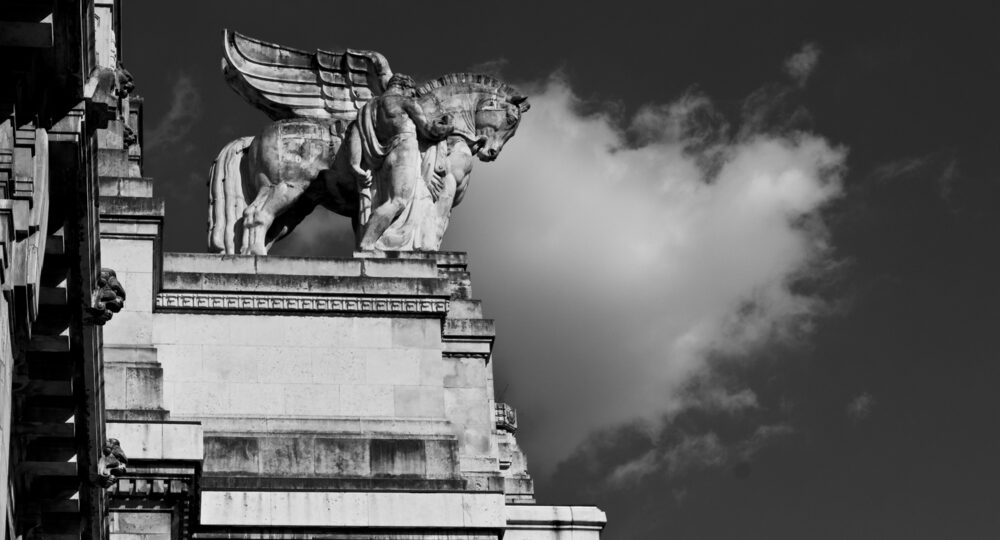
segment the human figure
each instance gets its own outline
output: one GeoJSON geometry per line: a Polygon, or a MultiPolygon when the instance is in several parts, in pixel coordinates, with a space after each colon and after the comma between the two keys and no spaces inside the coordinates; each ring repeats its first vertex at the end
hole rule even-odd
{"type": "Polygon", "coordinates": [[[379,197],[385,201],[372,211],[363,227],[358,248],[371,251],[381,236],[406,207],[412,197],[417,181],[421,176],[421,156],[417,136],[435,143],[455,131],[448,114],[433,122],[429,122],[416,99],[416,93],[412,77],[396,73],[388,82],[386,91],[380,96],[368,102],[361,111],[347,142],[351,151],[351,167],[359,177],[359,194],[361,198],[361,221],[365,219],[365,205],[370,203],[371,183],[377,181],[377,188],[386,192],[379,197]],[[372,178],[363,178],[359,175],[366,169],[371,172],[372,178]],[[362,147],[360,152],[354,151],[356,146],[362,147]]]}

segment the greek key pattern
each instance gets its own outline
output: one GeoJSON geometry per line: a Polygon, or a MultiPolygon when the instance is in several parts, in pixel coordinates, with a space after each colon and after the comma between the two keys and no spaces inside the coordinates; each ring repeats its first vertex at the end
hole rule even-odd
{"type": "Polygon", "coordinates": [[[158,294],[156,298],[156,308],[164,310],[174,310],[245,311],[363,313],[447,314],[448,307],[448,299],[403,297],[385,298],[372,298],[356,296],[275,296],[250,294],[184,293],[167,292],[158,294]]]}

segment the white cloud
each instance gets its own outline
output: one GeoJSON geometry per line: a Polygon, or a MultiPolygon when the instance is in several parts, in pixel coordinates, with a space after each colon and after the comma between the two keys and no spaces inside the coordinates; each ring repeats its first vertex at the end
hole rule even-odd
{"type": "Polygon", "coordinates": [[[806,43],[801,49],[786,60],[785,65],[786,72],[800,87],[805,85],[809,77],[815,69],[818,63],[820,54],[820,50],[815,43],[806,43]]]}
{"type": "Polygon", "coordinates": [[[175,145],[183,141],[194,127],[201,115],[202,105],[202,99],[190,76],[181,73],[174,82],[170,107],[166,113],[152,129],[148,130],[144,138],[144,144],[160,153],[165,146],[175,145]]]}
{"type": "Polygon", "coordinates": [[[511,385],[507,401],[522,408],[526,434],[521,437],[536,473],[546,471],[574,450],[593,429],[700,407],[730,412],[758,406],[753,391],[714,384],[711,357],[746,359],[755,347],[801,334],[822,304],[795,291],[790,284],[821,269],[829,257],[827,234],[817,211],[841,194],[840,176],[846,153],[813,134],[753,132],[732,140],[706,97],[690,95],[670,105],[646,107],[631,123],[636,131],[626,134],[609,114],[580,114],[578,101],[565,81],[555,78],[531,90],[532,109],[496,164],[477,164],[468,201],[456,210],[446,245],[470,252],[475,291],[498,322],[497,368],[511,385]]]}
{"type": "MultiPolygon", "coordinates": [[[[614,467],[607,476],[608,485],[619,488],[627,487],[649,476],[660,474],[673,478],[701,470],[721,467],[750,461],[772,439],[791,434],[794,430],[787,424],[760,425],[747,437],[733,441],[725,441],[715,432],[695,434],[682,433],[679,437],[668,437],[666,442],[662,442],[652,449],[635,458],[614,467]]],[[[668,424],[666,430],[677,430],[676,425],[668,424]]]]}
{"type": "Polygon", "coordinates": [[[850,400],[847,406],[847,414],[850,419],[857,421],[863,420],[870,416],[872,410],[876,403],[874,398],[869,392],[863,392],[850,400]]]}

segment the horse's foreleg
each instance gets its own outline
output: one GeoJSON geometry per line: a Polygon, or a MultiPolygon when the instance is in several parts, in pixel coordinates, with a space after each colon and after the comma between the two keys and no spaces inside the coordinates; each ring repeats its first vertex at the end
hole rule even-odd
{"type": "Polygon", "coordinates": [[[254,230],[251,235],[251,248],[253,253],[259,255],[267,255],[268,245],[267,238],[268,232],[277,216],[281,215],[303,195],[304,186],[283,182],[271,187],[269,194],[257,208],[254,217],[254,230]]]}

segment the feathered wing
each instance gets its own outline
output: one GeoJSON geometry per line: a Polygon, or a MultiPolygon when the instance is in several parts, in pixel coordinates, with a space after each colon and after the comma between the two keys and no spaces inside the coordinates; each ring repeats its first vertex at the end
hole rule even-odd
{"type": "Polygon", "coordinates": [[[264,112],[273,120],[303,117],[349,121],[355,119],[361,107],[375,96],[382,93],[392,73],[385,58],[377,52],[350,49],[339,52],[318,51],[307,52],[254,39],[225,29],[224,42],[223,73],[230,86],[251,104],[264,112]]]}

